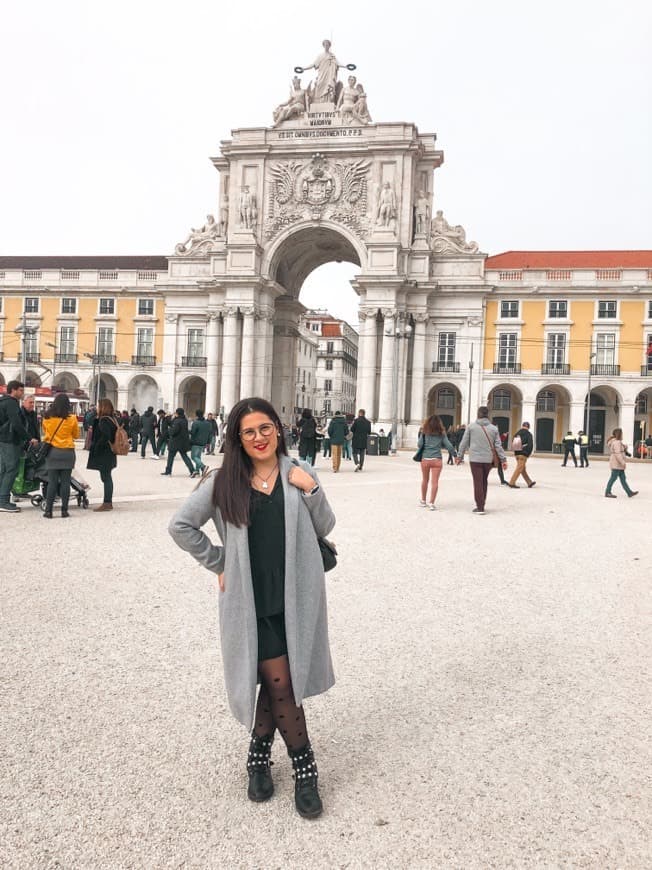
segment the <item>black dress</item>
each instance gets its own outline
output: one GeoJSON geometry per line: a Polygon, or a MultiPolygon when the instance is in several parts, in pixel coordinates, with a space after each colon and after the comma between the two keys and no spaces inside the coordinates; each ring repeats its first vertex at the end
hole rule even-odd
{"type": "Polygon", "coordinates": [[[284,496],[280,473],[271,492],[267,495],[252,488],[250,492],[250,524],[248,530],[248,539],[250,563],[257,621],[259,661],[287,654],[284,614],[285,537],[284,496]]]}

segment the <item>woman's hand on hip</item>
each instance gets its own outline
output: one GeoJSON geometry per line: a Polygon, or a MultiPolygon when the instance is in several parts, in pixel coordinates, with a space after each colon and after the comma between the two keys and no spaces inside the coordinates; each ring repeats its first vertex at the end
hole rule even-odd
{"type": "Polygon", "coordinates": [[[224,572],[218,574],[218,582],[219,588],[221,592],[224,592],[225,590],[224,572]]]}
{"type": "Polygon", "coordinates": [[[304,492],[310,492],[315,487],[316,483],[312,476],[298,466],[293,466],[289,473],[288,478],[289,483],[304,492]]]}

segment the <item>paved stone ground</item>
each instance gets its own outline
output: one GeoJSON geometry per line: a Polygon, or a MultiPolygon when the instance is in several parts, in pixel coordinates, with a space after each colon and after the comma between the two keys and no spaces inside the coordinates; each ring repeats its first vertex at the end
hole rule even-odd
{"type": "MultiPolygon", "coordinates": [[[[326,813],[318,822],[302,821],[293,810],[291,769],[279,743],[274,746],[276,794],[268,804],[252,805],[245,795],[246,734],[226,710],[217,633],[217,581],[175,547],[165,531],[170,514],[193,485],[178,466],[173,479],[159,477],[163,464],[128,456],[118,468],[115,512],[100,515],[74,508],[71,520],[46,521],[29,505],[20,516],[0,515],[5,552],[1,596],[0,866],[11,868],[425,868],[550,867],[643,868],[650,867],[650,616],[652,465],[630,464],[629,482],[642,493],[635,499],[603,499],[607,465],[597,461],[587,470],[560,467],[558,458],[530,461],[537,487],[515,491],[491,482],[487,515],[473,516],[469,467],[444,467],[436,513],[418,508],[417,468],[407,456],[370,458],[363,474],[353,474],[350,462],[335,477],[320,459],[323,481],[338,518],[339,566],[328,578],[332,644],[338,682],[329,694],[307,701],[308,724],[317,754],[326,813]]],[[[87,471],[96,499],[101,493],[97,474],[87,471]]]]}

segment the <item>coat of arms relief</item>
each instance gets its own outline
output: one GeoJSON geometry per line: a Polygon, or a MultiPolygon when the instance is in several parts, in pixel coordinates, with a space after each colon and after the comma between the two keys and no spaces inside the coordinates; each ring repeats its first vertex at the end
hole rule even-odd
{"type": "Polygon", "coordinates": [[[301,220],[330,220],[344,224],[359,236],[364,236],[370,228],[367,210],[369,160],[362,159],[331,162],[319,152],[307,163],[296,161],[281,162],[271,166],[268,202],[265,219],[265,240],[271,239],[286,227],[301,220]]]}

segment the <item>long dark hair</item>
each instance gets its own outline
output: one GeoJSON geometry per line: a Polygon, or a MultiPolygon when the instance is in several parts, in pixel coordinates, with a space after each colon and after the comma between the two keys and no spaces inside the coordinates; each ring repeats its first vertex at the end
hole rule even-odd
{"type": "Polygon", "coordinates": [[[432,415],[425,419],[422,425],[422,433],[428,435],[441,435],[445,434],[443,423],[438,415],[432,415]]]}
{"type": "Polygon", "coordinates": [[[226,521],[237,527],[249,525],[250,482],[253,466],[251,459],[243,449],[240,438],[241,419],[249,413],[262,413],[269,417],[274,424],[279,434],[276,452],[277,457],[288,456],[280,418],[271,403],[259,397],[253,397],[242,400],[235,405],[229,414],[225,438],[223,463],[214,480],[213,501],[226,521]]]}
{"type": "Polygon", "coordinates": [[[65,393],[59,393],[54,399],[48,409],[46,417],[51,418],[60,418],[65,419],[73,413],[70,401],[68,397],[65,393]]]}

